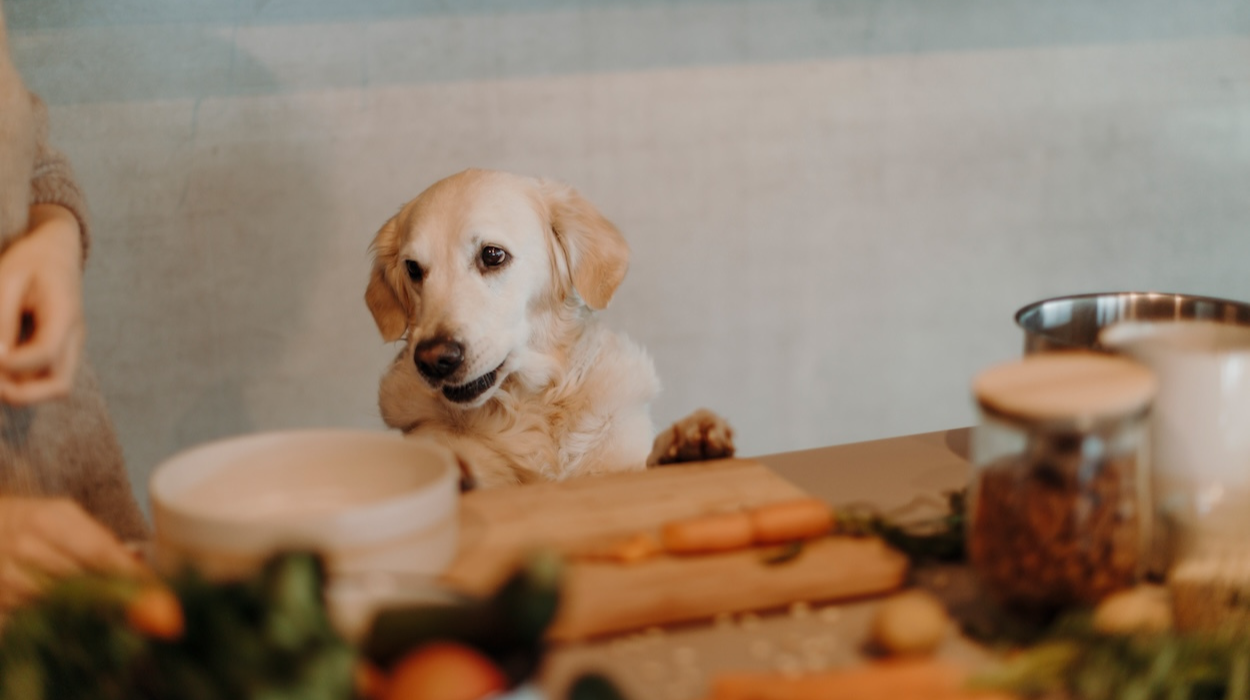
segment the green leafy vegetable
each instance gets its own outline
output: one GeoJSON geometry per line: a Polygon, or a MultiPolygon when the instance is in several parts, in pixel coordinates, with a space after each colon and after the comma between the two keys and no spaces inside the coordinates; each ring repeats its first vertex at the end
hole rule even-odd
{"type": "Polygon", "coordinates": [[[322,597],[325,575],[321,560],[311,553],[289,553],[275,557],[252,579],[226,584],[211,583],[189,570],[167,582],[181,603],[186,620],[184,635],[172,642],[149,638],[126,625],[125,603],[141,585],[136,582],[94,575],[68,579],[55,585],[34,605],[15,611],[0,637],[0,700],[59,700],[64,697],[139,700],[331,700],[351,697],[355,653],[330,625],[322,597]]]}
{"type": "Polygon", "coordinates": [[[563,562],[554,552],[536,552],[491,596],[479,599],[469,598],[449,603],[398,606],[378,611],[364,638],[362,654],[382,668],[389,667],[410,650],[430,641],[455,641],[469,645],[489,655],[514,684],[534,675],[545,651],[545,634],[557,611],[563,562]]]}
{"type": "Polygon", "coordinates": [[[1235,631],[1204,633],[1167,633],[1124,635],[1105,635],[1094,631],[1087,614],[1076,614],[1060,619],[1040,643],[1007,658],[1005,662],[973,679],[978,686],[1010,691],[1026,697],[1063,696],[1086,700],[1243,700],[1250,697],[1250,637],[1235,631]]]}
{"type": "Polygon", "coordinates": [[[624,696],[609,679],[597,673],[588,673],[580,676],[571,684],[568,694],[569,700],[624,700],[624,696]]]}

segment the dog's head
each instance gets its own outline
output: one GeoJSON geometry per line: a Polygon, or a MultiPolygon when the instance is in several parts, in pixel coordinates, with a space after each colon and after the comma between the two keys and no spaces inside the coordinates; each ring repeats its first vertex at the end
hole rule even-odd
{"type": "Polygon", "coordinates": [[[511,373],[524,370],[535,352],[536,339],[550,335],[554,316],[568,316],[605,308],[627,272],[629,249],[618,230],[574,190],[558,183],[493,171],[467,170],[437,182],[402,208],[377,234],[372,245],[374,263],[365,298],[383,337],[388,341],[407,339],[407,357],[422,380],[449,402],[467,408],[484,404],[511,373]]]}

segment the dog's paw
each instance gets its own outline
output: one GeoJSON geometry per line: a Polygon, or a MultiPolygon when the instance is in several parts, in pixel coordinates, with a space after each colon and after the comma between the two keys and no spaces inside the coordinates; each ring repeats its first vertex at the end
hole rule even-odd
{"type": "Polygon", "coordinates": [[[650,466],[682,462],[694,462],[733,457],[735,451],[732,429],[724,418],[706,409],[700,409],[674,423],[670,428],[662,432],[656,438],[646,464],[650,466]]]}

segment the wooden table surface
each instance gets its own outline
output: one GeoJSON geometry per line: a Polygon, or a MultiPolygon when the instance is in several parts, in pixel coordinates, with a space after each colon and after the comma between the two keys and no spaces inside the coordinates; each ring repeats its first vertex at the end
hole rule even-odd
{"type": "Polygon", "coordinates": [[[902,506],[922,496],[932,496],[965,486],[968,472],[968,451],[971,429],[961,428],[836,446],[754,457],[805,491],[834,505],[843,505],[855,502],[866,502],[887,510],[902,506]]]}
{"type": "MultiPolygon", "coordinates": [[[[838,605],[802,604],[770,614],[724,617],[705,623],[663,629],[655,628],[638,633],[556,648],[550,655],[542,683],[552,699],[563,697],[562,691],[578,672],[594,669],[611,676],[631,700],[697,700],[705,696],[709,680],[718,672],[749,669],[791,671],[815,670],[857,663],[863,659],[860,646],[876,601],[867,600],[838,605]]],[[[752,456],[805,491],[838,507],[861,502],[888,511],[929,503],[940,504],[942,494],[966,486],[970,429],[962,428],[764,456],[752,456]]],[[[983,651],[954,634],[938,655],[971,663],[983,657],[983,651]]]]}

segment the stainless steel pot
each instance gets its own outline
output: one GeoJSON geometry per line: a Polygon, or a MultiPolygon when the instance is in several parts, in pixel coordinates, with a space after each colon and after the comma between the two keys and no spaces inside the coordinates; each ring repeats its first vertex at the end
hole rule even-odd
{"type": "Polygon", "coordinates": [[[1021,308],[1015,315],[1016,322],[1025,333],[1024,350],[1026,354],[1053,350],[1082,349],[1104,350],[1097,341],[1100,329],[1122,320],[1160,321],[1165,320],[1203,320],[1250,326],[1250,303],[1194,295],[1148,292],[1109,292],[1074,295],[1038,301],[1021,308]]]}

